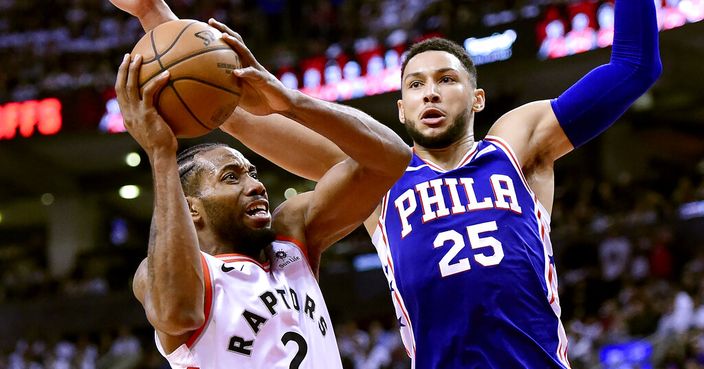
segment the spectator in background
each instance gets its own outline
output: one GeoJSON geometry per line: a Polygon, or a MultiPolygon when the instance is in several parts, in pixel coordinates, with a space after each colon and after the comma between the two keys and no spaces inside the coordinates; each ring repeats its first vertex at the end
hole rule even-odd
{"type": "Polygon", "coordinates": [[[542,42],[538,53],[541,58],[545,59],[558,58],[568,55],[568,50],[564,34],[565,33],[564,24],[561,19],[553,19],[545,25],[545,32],[546,36],[542,42]]]}
{"type": "Polygon", "coordinates": [[[603,48],[612,45],[613,41],[614,23],[614,8],[612,2],[605,2],[597,9],[597,19],[599,27],[597,38],[597,46],[603,48]]]}
{"type": "Polygon", "coordinates": [[[567,53],[571,55],[588,51],[594,49],[597,43],[597,35],[595,30],[590,26],[590,19],[588,15],[582,12],[579,12],[573,16],[571,23],[572,25],[571,30],[566,34],[565,41],[567,49],[567,53]]]}
{"type": "Polygon", "coordinates": [[[679,6],[680,0],[666,0],[666,5],[662,8],[663,18],[663,27],[665,30],[683,26],[687,21],[685,14],[681,10],[679,6]]]}

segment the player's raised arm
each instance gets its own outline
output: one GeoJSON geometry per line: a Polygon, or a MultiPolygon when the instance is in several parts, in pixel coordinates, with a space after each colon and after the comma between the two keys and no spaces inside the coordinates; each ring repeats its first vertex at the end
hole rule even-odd
{"type": "MultiPolygon", "coordinates": [[[[305,178],[316,181],[320,179],[331,167],[345,159],[347,155],[334,144],[320,135],[301,125],[296,125],[288,118],[278,114],[272,114],[264,116],[256,116],[238,107],[220,128],[237,139],[253,151],[290,172],[305,178]],[[289,147],[296,147],[298,155],[290,155],[289,147]],[[276,146],[270,143],[277,142],[276,146]]],[[[178,19],[166,3],[162,0],[109,0],[118,8],[138,18],[146,32],[165,22],[178,19]]],[[[208,23],[222,32],[239,38],[239,35],[224,24],[211,18],[208,23]]]]}
{"type": "Polygon", "coordinates": [[[556,99],[531,103],[511,111],[498,120],[488,134],[503,137],[513,147],[524,167],[533,163],[551,163],[558,158],[595,137],[605,130],[619,118],[635,100],[649,89],[661,74],[662,67],[659,55],[656,11],[652,0],[616,0],[615,11],[614,40],[610,62],[594,69],[556,99]]]}
{"type": "Polygon", "coordinates": [[[141,56],[131,57],[127,54],[119,69],[115,87],[119,104],[124,117],[125,126],[130,134],[135,139],[148,155],[153,175],[155,200],[147,259],[136,272],[133,290],[144,307],[148,319],[158,332],[165,349],[174,349],[184,342],[183,337],[200,327],[204,321],[203,305],[204,297],[204,285],[201,258],[196,231],[181,185],[176,157],[177,143],[174,134],[153,106],[153,96],[168,82],[168,74],[164,73],[147,84],[142,98],[139,91],[138,76],[141,64],[141,56]]]}
{"type": "Polygon", "coordinates": [[[165,2],[164,0],[110,0],[110,2],[120,9],[138,18],[143,28],[146,32],[165,22],[178,19],[165,2]]]}
{"type": "MultiPolygon", "coordinates": [[[[323,136],[339,147],[349,158],[332,167],[321,179],[312,195],[306,200],[305,219],[305,239],[309,248],[319,251],[355,228],[372,213],[383,195],[405,170],[411,156],[410,149],[393,131],[359,110],[313,98],[295,90],[289,89],[261,66],[239,38],[226,35],[223,39],[237,51],[246,67],[233,71],[234,75],[242,80],[242,96],[239,106],[256,116],[278,113],[323,136]]],[[[290,155],[296,155],[296,147],[290,147],[290,155]]]]}

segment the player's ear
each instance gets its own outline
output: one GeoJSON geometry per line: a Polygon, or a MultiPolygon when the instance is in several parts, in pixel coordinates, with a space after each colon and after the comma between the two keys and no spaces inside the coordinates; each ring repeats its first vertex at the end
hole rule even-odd
{"type": "Polygon", "coordinates": [[[483,110],[485,106],[485,92],[482,88],[477,88],[476,90],[475,88],[472,98],[472,111],[475,112],[479,112],[483,110]]]}
{"type": "Polygon", "coordinates": [[[405,124],[405,115],[403,107],[403,102],[400,98],[398,101],[397,99],[397,106],[398,110],[399,120],[402,124],[405,124]]]}

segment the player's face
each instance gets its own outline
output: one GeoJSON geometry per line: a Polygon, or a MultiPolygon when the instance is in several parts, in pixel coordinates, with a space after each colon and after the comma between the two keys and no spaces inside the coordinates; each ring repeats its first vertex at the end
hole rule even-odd
{"type": "Polygon", "coordinates": [[[428,148],[443,148],[469,135],[473,135],[471,125],[473,117],[473,111],[480,111],[483,107],[483,91],[473,87],[468,73],[458,58],[451,54],[443,51],[427,51],[416,55],[409,61],[404,72],[402,83],[402,99],[398,101],[399,118],[416,144],[428,148]]]}
{"type": "Polygon", "coordinates": [[[206,166],[202,173],[200,201],[203,205],[203,219],[211,230],[221,239],[232,244],[236,251],[248,254],[255,254],[274,239],[273,232],[271,228],[271,218],[266,190],[263,184],[258,180],[256,168],[236,150],[230,148],[220,147],[201,154],[198,159],[203,161],[206,166]]]}

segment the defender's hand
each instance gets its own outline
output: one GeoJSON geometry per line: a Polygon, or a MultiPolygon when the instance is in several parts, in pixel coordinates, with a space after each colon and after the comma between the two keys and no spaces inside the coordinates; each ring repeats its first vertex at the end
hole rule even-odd
{"type": "Polygon", "coordinates": [[[291,108],[294,91],[287,88],[273,75],[260,64],[243,42],[241,36],[225,25],[211,18],[208,23],[223,33],[223,40],[239,55],[243,68],[233,70],[233,74],[242,80],[242,96],[238,105],[254,115],[264,115],[285,112],[291,108]]]}
{"type": "Polygon", "coordinates": [[[143,58],[138,54],[132,57],[126,54],[119,68],[115,87],[117,98],[123,118],[125,126],[130,134],[146,152],[151,157],[157,150],[165,150],[176,153],[177,147],[177,140],[172,130],[159,114],[154,106],[154,98],[168,82],[170,76],[167,71],[152,79],[144,88],[144,95],[140,97],[139,84],[139,73],[143,58]]]}

